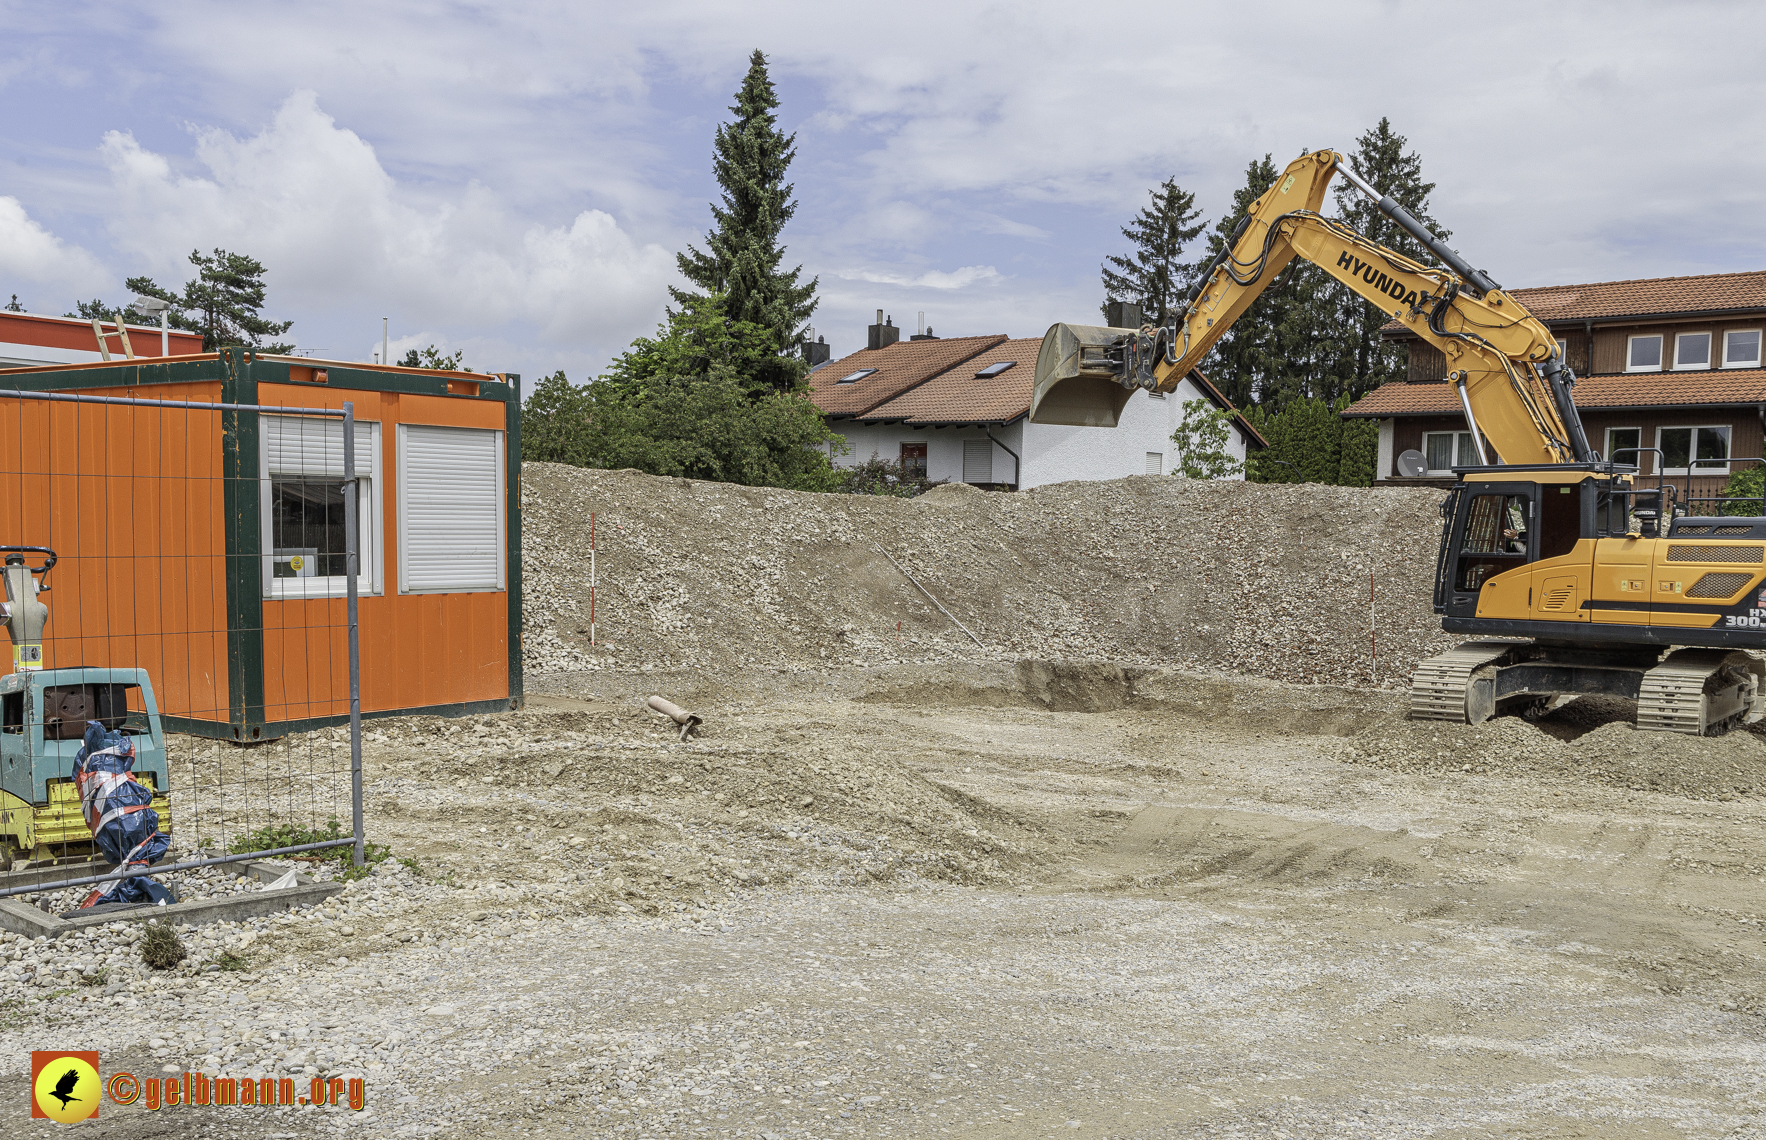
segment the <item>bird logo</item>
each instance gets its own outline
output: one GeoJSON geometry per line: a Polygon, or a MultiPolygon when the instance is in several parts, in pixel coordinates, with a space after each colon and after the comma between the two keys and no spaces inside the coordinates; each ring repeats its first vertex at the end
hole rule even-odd
{"type": "Polygon", "coordinates": [[[32,1055],[33,1083],[33,1117],[52,1119],[62,1123],[73,1123],[96,1116],[100,1100],[101,1083],[97,1070],[98,1056],[96,1052],[34,1051],[32,1055]]]}
{"type": "Polygon", "coordinates": [[[55,1087],[49,1094],[61,1102],[62,1107],[66,1108],[71,1102],[81,1099],[71,1095],[80,1082],[81,1072],[76,1068],[69,1068],[58,1080],[55,1087]]]}

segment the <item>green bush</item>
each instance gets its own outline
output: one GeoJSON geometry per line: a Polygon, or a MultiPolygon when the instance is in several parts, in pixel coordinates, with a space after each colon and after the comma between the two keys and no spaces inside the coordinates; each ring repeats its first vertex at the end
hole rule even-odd
{"type": "Polygon", "coordinates": [[[1726,501],[1721,504],[1720,513],[1725,516],[1758,516],[1766,513],[1761,501],[1763,490],[1766,485],[1766,470],[1757,465],[1731,472],[1722,495],[1726,501]]]}
{"type": "Polygon", "coordinates": [[[916,497],[938,484],[922,477],[909,476],[901,463],[888,460],[874,454],[870,459],[853,467],[836,468],[834,483],[829,489],[840,493],[890,496],[906,498],[916,497]]]}
{"type": "MultiPolygon", "coordinates": [[[[228,847],[230,854],[243,854],[345,839],[350,837],[334,816],[323,829],[306,828],[290,824],[262,827],[237,838],[228,847]]],[[[353,846],[343,845],[306,852],[300,857],[337,863],[343,878],[347,881],[364,877],[373,865],[390,857],[390,848],[380,844],[364,843],[364,864],[360,867],[353,866],[353,846]]]]}

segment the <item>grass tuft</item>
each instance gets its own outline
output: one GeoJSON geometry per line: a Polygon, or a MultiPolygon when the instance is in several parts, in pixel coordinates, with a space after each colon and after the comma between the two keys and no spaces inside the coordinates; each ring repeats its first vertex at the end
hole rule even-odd
{"type": "Polygon", "coordinates": [[[239,972],[249,970],[251,961],[246,957],[225,949],[211,960],[224,972],[239,972]]]}
{"type": "Polygon", "coordinates": [[[171,969],[184,959],[188,953],[181,940],[171,926],[156,922],[151,922],[145,925],[143,936],[140,941],[140,951],[143,962],[151,968],[158,970],[171,969]]]}

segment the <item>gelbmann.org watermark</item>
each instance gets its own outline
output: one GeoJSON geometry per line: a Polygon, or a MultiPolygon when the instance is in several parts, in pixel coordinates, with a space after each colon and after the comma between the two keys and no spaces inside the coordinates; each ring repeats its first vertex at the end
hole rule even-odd
{"type": "Polygon", "coordinates": [[[127,1071],[115,1072],[107,1080],[100,1076],[99,1055],[94,1051],[32,1051],[32,1118],[71,1123],[97,1117],[103,1099],[119,1105],[138,1105],[150,1111],[188,1107],[229,1107],[320,1106],[362,1111],[367,1101],[363,1078],[313,1078],[301,1087],[290,1077],[236,1078],[188,1072],[173,1076],[139,1078],[127,1071]]]}

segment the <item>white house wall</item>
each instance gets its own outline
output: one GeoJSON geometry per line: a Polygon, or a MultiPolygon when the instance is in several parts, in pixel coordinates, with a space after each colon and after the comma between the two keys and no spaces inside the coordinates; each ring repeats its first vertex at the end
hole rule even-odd
{"type": "MultiPolygon", "coordinates": [[[[1181,422],[1184,402],[1202,397],[1187,379],[1180,382],[1176,391],[1162,399],[1138,390],[1127,402],[1116,428],[1027,424],[1023,488],[1064,481],[1113,479],[1148,472],[1147,454],[1158,453],[1161,473],[1172,474],[1177,464],[1177,452],[1170,438],[1181,422]]],[[[1247,443],[1235,426],[1230,432],[1226,450],[1243,465],[1247,443]]]]}
{"type": "MultiPolygon", "coordinates": [[[[1130,398],[1115,429],[1032,424],[1022,419],[1008,426],[983,429],[971,426],[917,429],[901,424],[870,425],[848,420],[833,421],[829,426],[848,441],[849,453],[833,458],[837,466],[854,467],[870,460],[873,455],[891,462],[899,461],[902,443],[926,443],[929,479],[940,481],[963,481],[963,440],[993,438],[993,483],[1017,483],[1021,489],[1071,480],[1103,480],[1148,473],[1147,453],[1158,453],[1161,473],[1173,473],[1178,457],[1170,438],[1180,424],[1184,402],[1202,397],[1186,378],[1175,392],[1161,400],[1139,390],[1130,398]],[[1006,447],[1023,458],[1022,472],[1006,447]]],[[[1246,441],[1235,426],[1230,433],[1226,450],[1243,465],[1246,441]]]]}
{"type": "Polygon", "coordinates": [[[1017,476],[1015,459],[1005,449],[1022,454],[1023,421],[1005,426],[991,426],[984,432],[979,427],[914,428],[899,424],[869,425],[843,419],[830,424],[831,429],[844,437],[850,450],[846,455],[833,457],[838,467],[854,467],[869,461],[874,456],[892,462],[899,461],[902,443],[922,443],[927,445],[928,478],[935,481],[961,482],[963,477],[964,440],[985,440],[990,434],[996,443],[992,448],[992,482],[1014,483],[1017,476]]]}

